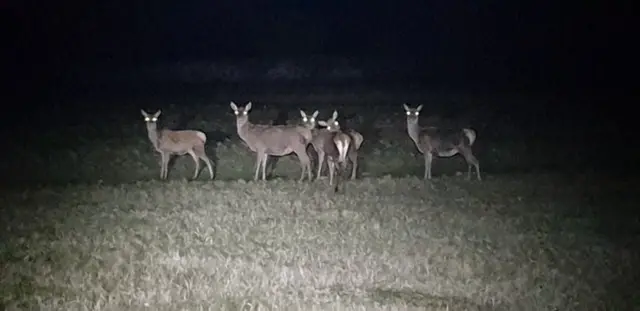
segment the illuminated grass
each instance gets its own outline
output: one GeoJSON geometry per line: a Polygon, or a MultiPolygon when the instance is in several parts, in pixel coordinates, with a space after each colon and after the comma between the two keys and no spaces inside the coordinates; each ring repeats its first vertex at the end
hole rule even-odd
{"type": "MultiPolygon", "coordinates": [[[[401,114],[372,122],[379,132],[363,144],[361,178],[347,183],[347,194],[334,195],[326,181],[296,183],[300,167],[293,156],[278,161],[274,179],[259,183],[245,181],[253,176],[254,156],[239,142],[233,131],[233,116],[205,106],[186,125],[209,133],[209,153],[218,157],[217,181],[184,181],[193,172],[191,158],[179,158],[170,170],[169,181],[158,182],[159,166],[135,109],[130,117],[102,116],[115,126],[79,128],[47,132],[54,138],[11,150],[12,160],[3,162],[2,171],[15,177],[16,183],[42,182],[43,187],[17,187],[0,192],[0,293],[0,309],[13,310],[505,310],[624,310],[633,307],[631,263],[639,260],[636,253],[605,239],[602,210],[614,208],[621,213],[633,205],[631,182],[610,180],[606,185],[585,175],[566,176],[537,173],[486,174],[486,182],[466,181],[455,172],[467,170],[461,158],[435,161],[433,181],[422,181],[422,164],[404,131],[401,114]],[[70,135],[80,130],[85,136],[70,135]]],[[[517,143],[483,142],[480,134],[479,157],[483,168],[544,161],[531,153],[531,148],[517,143]]],[[[268,112],[255,112],[255,120],[273,118],[268,112]]],[[[160,123],[175,128],[170,112],[160,123]]]]}
{"type": "Polygon", "coordinates": [[[11,237],[4,241],[0,290],[4,293],[3,304],[7,309],[40,308],[50,310],[138,310],[215,309],[234,310],[260,305],[268,309],[371,309],[486,310],[585,310],[605,306],[608,282],[623,275],[625,265],[610,265],[616,248],[588,232],[585,219],[555,220],[553,211],[578,208],[570,205],[575,186],[562,195],[554,189],[554,176],[522,176],[515,179],[495,179],[484,182],[481,192],[477,184],[449,178],[426,185],[417,178],[380,178],[348,183],[349,194],[333,196],[326,185],[279,181],[265,183],[229,182],[147,182],[118,186],[73,186],[58,191],[42,190],[7,197],[4,206],[22,206],[11,210],[11,221],[3,221],[3,233],[11,237]],[[532,197],[531,185],[548,197],[532,197]]]}

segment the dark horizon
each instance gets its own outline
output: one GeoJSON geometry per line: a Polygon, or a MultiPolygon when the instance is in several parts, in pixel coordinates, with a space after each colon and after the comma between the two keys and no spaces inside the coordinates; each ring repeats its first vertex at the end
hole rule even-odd
{"type": "Polygon", "coordinates": [[[365,1],[342,2],[336,1],[281,1],[276,6],[263,1],[236,3],[224,0],[213,3],[194,1],[175,3],[161,2],[145,5],[140,2],[114,2],[88,3],[72,2],[39,4],[12,1],[3,3],[10,23],[15,22],[14,35],[9,45],[14,47],[9,67],[20,81],[50,80],[73,68],[108,67],[130,67],[171,62],[208,61],[240,61],[250,59],[276,59],[303,58],[315,55],[356,59],[384,59],[415,63],[414,76],[442,76],[446,83],[462,85],[494,79],[500,83],[537,85],[541,87],[576,88],[629,89],[632,85],[622,74],[631,66],[632,49],[623,47],[631,28],[631,11],[615,4],[571,6],[563,4],[495,2],[481,5],[472,2],[440,3],[365,1]]]}

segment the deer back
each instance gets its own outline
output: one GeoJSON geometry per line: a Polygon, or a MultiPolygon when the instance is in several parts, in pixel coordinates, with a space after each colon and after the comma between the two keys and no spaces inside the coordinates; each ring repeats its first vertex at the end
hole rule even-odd
{"type": "Polygon", "coordinates": [[[206,135],[200,131],[188,130],[172,131],[173,130],[161,130],[158,139],[158,148],[162,151],[166,151],[174,153],[183,154],[197,146],[203,146],[206,142],[206,135]]]}
{"type": "Polygon", "coordinates": [[[288,154],[298,148],[306,146],[307,142],[305,136],[299,132],[297,126],[275,125],[270,125],[248,124],[243,138],[252,150],[259,151],[263,151],[269,154],[278,155],[288,154]]]}
{"type": "Polygon", "coordinates": [[[426,127],[421,131],[420,136],[421,143],[430,146],[435,152],[444,153],[449,152],[462,146],[469,146],[470,142],[468,137],[462,129],[445,129],[434,127],[426,127]]]}

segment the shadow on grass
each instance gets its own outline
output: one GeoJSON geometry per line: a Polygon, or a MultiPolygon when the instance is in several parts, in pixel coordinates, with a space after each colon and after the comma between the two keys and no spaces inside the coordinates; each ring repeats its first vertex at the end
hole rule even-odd
{"type": "Polygon", "coordinates": [[[392,289],[376,289],[368,291],[371,299],[384,305],[409,305],[415,307],[424,308],[427,310],[475,310],[479,311],[500,310],[511,310],[507,306],[485,305],[479,305],[471,300],[463,297],[446,297],[438,296],[418,291],[404,289],[400,290],[392,289]]]}

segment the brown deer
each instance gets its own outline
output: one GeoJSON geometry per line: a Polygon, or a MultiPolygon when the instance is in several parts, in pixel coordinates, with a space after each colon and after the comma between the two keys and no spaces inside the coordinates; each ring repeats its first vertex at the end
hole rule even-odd
{"type": "MultiPolygon", "coordinates": [[[[358,151],[363,141],[363,136],[355,130],[350,129],[343,132],[351,137],[352,143],[351,147],[348,150],[348,158],[352,163],[351,179],[355,180],[358,164],[358,151]]],[[[320,139],[318,140],[312,140],[311,143],[318,156],[318,165],[316,178],[320,178],[326,155],[323,149],[324,139],[320,139]]],[[[302,123],[306,128],[311,130],[313,137],[321,130],[316,127],[319,123],[315,121],[319,111],[315,111],[313,115],[307,115],[304,111],[300,111],[302,118],[302,123]]],[[[341,129],[338,121],[337,120],[338,115],[337,111],[334,111],[332,118],[326,121],[324,121],[330,131],[340,131],[341,129]]]]}
{"type": "Polygon", "coordinates": [[[249,121],[248,114],[251,108],[252,103],[250,102],[243,107],[239,107],[232,101],[230,105],[236,115],[237,131],[238,135],[257,156],[254,180],[258,180],[260,170],[262,169],[262,180],[266,180],[266,167],[268,156],[282,156],[295,153],[299,159],[302,169],[300,181],[304,180],[305,172],[307,172],[308,180],[312,180],[310,159],[306,151],[306,147],[311,139],[311,134],[300,133],[300,126],[254,124],[249,121]]]}
{"type": "Polygon", "coordinates": [[[154,147],[161,155],[161,167],[160,178],[165,180],[168,176],[168,165],[172,155],[176,155],[180,156],[188,154],[192,157],[195,163],[195,170],[193,179],[197,179],[200,169],[200,158],[206,163],[209,171],[210,179],[214,179],[214,174],[211,162],[205,152],[206,135],[202,131],[188,130],[173,130],[163,129],[158,132],[157,125],[157,120],[161,113],[160,109],[155,114],[150,114],[141,109],[141,113],[144,118],[147,127],[148,137],[154,147]]]}
{"type": "Polygon", "coordinates": [[[424,175],[424,179],[431,179],[431,169],[434,154],[440,157],[451,157],[459,153],[465,158],[468,166],[467,180],[471,179],[471,167],[474,166],[478,180],[482,180],[478,160],[473,154],[471,147],[475,141],[477,136],[476,132],[472,129],[466,128],[461,128],[453,130],[446,130],[435,127],[429,127],[421,129],[419,125],[419,114],[423,106],[421,104],[416,108],[409,108],[407,104],[403,104],[407,117],[407,132],[420,152],[424,154],[425,168],[424,175]]]}
{"type": "MultiPolygon", "coordinates": [[[[347,168],[347,158],[349,151],[354,148],[353,140],[351,136],[340,130],[339,127],[334,126],[335,119],[337,118],[337,112],[334,111],[333,117],[327,121],[318,121],[318,125],[326,127],[317,131],[312,141],[313,148],[320,148],[319,154],[322,153],[322,157],[326,156],[329,169],[329,184],[333,186],[333,180],[337,172],[336,184],[335,182],[334,192],[339,192],[342,183],[342,179],[347,168]]],[[[344,184],[342,187],[344,191],[344,184]]]]}

